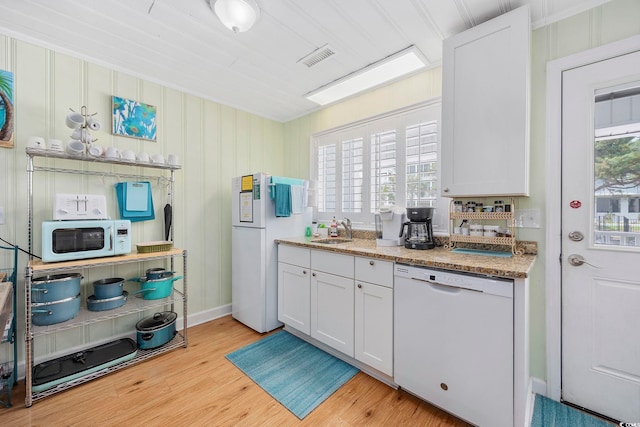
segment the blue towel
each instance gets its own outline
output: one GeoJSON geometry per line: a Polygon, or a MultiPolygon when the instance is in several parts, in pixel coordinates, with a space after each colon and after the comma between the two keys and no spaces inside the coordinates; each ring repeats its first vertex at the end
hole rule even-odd
{"type": "Polygon", "coordinates": [[[291,186],[288,184],[282,184],[278,183],[274,185],[275,191],[275,217],[287,217],[291,216],[291,208],[292,204],[291,197],[291,186]]]}
{"type": "MultiPolygon", "coordinates": [[[[281,184],[298,185],[302,186],[305,182],[303,180],[299,179],[284,177],[275,176],[271,176],[270,183],[273,184],[281,184]]],[[[270,185],[270,196],[272,200],[276,200],[276,189],[275,185],[270,185]]]]}

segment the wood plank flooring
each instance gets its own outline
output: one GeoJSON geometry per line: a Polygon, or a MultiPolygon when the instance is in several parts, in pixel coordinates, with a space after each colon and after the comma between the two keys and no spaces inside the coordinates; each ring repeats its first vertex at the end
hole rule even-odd
{"type": "Polygon", "coordinates": [[[187,349],[179,349],[134,366],[38,401],[30,408],[24,408],[24,379],[14,388],[12,409],[0,409],[0,426],[286,426],[461,426],[469,425],[405,392],[395,390],[361,372],[354,377],[304,419],[300,420],[277,402],[225,358],[225,355],[263,337],[227,315],[220,319],[190,328],[188,333],[189,345],[187,349]]]}

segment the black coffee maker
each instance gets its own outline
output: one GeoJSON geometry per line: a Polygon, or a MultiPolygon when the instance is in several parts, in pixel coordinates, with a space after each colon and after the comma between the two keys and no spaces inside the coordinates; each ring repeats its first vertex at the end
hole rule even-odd
{"type": "Polygon", "coordinates": [[[409,221],[405,222],[402,226],[399,237],[404,236],[404,247],[410,249],[417,249],[421,250],[434,248],[435,244],[433,239],[432,222],[433,215],[435,208],[429,207],[417,207],[415,208],[407,208],[407,217],[409,221]]]}

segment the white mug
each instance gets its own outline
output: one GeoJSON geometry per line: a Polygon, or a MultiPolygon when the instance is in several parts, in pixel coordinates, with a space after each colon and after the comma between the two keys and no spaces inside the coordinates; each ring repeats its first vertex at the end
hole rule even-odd
{"type": "Polygon", "coordinates": [[[77,129],[81,127],[84,123],[84,116],[81,114],[77,112],[72,112],[67,115],[66,120],[66,124],[69,128],[73,129],[77,129]]]}
{"type": "Polygon", "coordinates": [[[121,157],[119,150],[115,147],[109,147],[106,149],[105,156],[105,157],[113,159],[120,159],[121,157]]]}
{"type": "Polygon", "coordinates": [[[149,154],[145,152],[141,152],[136,155],[136,157],[137,161],[142,162],[148,163],[150,160],[149,154]]]}
{"type": "Polygon", "coordinates": [[[63,152],[64,150],[64,145],[62,141],[57,139],[49,139],[48,142],[48,146],[50,150],[63,152]]]}
{"type": "Polygon", "coordinates": [[[135,161],[136,159],[136,154],[132,150],[126,149],[121,152],[121,158],[124,160],[131,161],[135,161]]]}
{"type": "Polygon", "coordinates": [[[87,119],[87,125],[90,129],[94,131],[98,131],[100,130],[102,125],[101,124],[95,117],[92,116],[87,119]]]}
{"type": "Polygon", "coordinates": [[[102,155],[104,151],[102,147],[94,144],[90,144],[88,148],[88,152],[91,156],[98,157],[102,155]]]}
{"type": "Polygon", "coordinates": [[[67,144],[67,151],[69,154],[76,155],[80,155],[84,154],[85,146],[83,142],[78,140],[70,140],[67,144]]]}
{"type": "Polygon", "coordinates": [[[178,165],[179,163],[177,155],[173,154],[168,154],[167,159],[167,163],[170,165],[178,165]]]}
{"type": "Polygon", "coordinates": [[[165,160],[162,154],[154,154],[152,155],[151,156],[151,161],[154,163],[160,164],[164,164],[165,162],[165,160]]]}
{"type": "Polygon", "coordinates": [[[47,145],[45,139],[42,137],[31,136],[33,137],[29,137],[28,142],[28,146],[31,148],[46,149],[47,145]]]}

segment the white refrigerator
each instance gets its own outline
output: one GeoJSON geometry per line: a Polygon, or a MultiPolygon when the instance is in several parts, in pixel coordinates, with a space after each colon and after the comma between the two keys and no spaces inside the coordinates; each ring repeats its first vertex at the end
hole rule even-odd
{"type": "Polygon", "coordinates": [[[277,246],[274,240],[279,238],[298,237],[304,236],[306,227],[312,224],[312,209],[307,207],[303,213],[282,217],[275,217],[275,203],[270,196],[270,175],[261,173],[232,178],[232,317],[261,333],[270,331],[282,325],[277,318],[277,246]]]}

